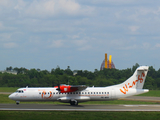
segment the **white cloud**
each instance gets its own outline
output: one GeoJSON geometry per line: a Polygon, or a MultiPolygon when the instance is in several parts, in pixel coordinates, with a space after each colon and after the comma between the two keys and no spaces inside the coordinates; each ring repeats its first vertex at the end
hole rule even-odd
{"type": "Polygon", "coordinates": [[[120,48],[118,49],[124,50],[128,50],[137,49],[138,47],[136,44],[134,45],[128,45],[120,48]]]}
{"type": "Polygon", "coordinates": [[[1,33],[0,36],[0,41],[9,41],[11,37],[11,34],[5,33],[1,33]]]}
{"type": "Polygon", "coordinates": [[[77,49],[80,51],[84,51],[92,49],[92,46],[90,45],[83,45],[85,46],[81,46],[81,47],[77,49]]]}
{"type": "Polygon", "coordinates": [[[132,32],[136,32],[139,28],[139,26],[129,26],[130,31],[132,32]]]}
{"type": "Polygon", "coordinates": [[[82,46],[88,43],[87,42],[86,40],[73,40],[73,43],[78,46],[82,46]]]}
{"type": "Polygon", "coordinates": [[[155,47],[160,48],[160,43],[157,43],[155,46],[155,47]]]}
{"type": "MultiPolygon", "coordinates": [[[[67,54],[74,53],[72,54],[78,53],[77,54],[81,53],[87,57],[88,51],[94,55],[96,51],[98,57],[94,58],[98,61],[100,54],[107,51],[112,52],[108,54],[114,53],[114,56],[121,56],[117,54],[125,54],[130,55],[130,54],[138,51],[138,55],[144,56],[144,50],[147,52],[153,52],[158,54],[153,47],[159,49],[160,47],[160,43],[156,44],[159,40],[159,35],[160,27],[159,23],[160,19],[160,8],[159,6],[160,2],[153,2],[148,0],[144,1],[130,0],[131,1],[123,0],[95,0],[91,1],[81,0],[14,0],[0,0],[0,45],[3,51],[4,48],[13,48],[17,47],[22,54],[25,50],[30,56],[34,56],[33,51],[45,54],[46,58],[51,58],[51,56],[47,56],[47,54],[57,54],[57,50],[55,48],[60,48],[58,52],[64,54],[63,51],[67,54]],[[152,5],[148,4],[152,2],[152,5]],[[52,52],[51,49],[54,49],[52,52]]],[[[57,57],[58,61],[54,62],[57,64],[60,62],[60,58],[57,57]]],[[[41,60],[36,63],[41,65],[41,60]]],[[[20,56],[17,51],[16,56],[20,56]]],[[[88,59],[94,59],[89,56],[88,59]]],[[[77,57],[73,57],[74,61],[77,57]]],[[[37,57],[40,55],[36,53],[37,57]]],[[[29,58],[33,58],[26,55],[29,58]]],[[[90,69],[87,65],[87,69],[90,69]]],[[[122,58],[117,58],[118,59],[124,59],[122,58]]],[[[63,63],[66,64],[71,64],[69,63],[63,63]]],[[[8,58],[9,55],[5,57],[8,58]]],[[[125,66],[121,65],[124,67],[129,67],[125,66]]]]}
{"type": "Polygon", "coordinates": [[[76,0],[43,0],[35,1],[35,0],[25,9],[27,9],[26,12],[28,15],[32,15],[33,18],[33,16],[44,17],[53,16],[61,14],[65,13],[64,14],[74,15],[80,11],[81,6],[76,2],[74,1],[76,0]]]}
{"type": "Polygon", "coordinates": [[[34,16],[38,16],[39,17],[44,16],[42,17],[47,16],[49,15],[50,16],[54,14],[55,12],[55,2],[51,0],[41,0],[37,1],[35,0],[31,2],[29,6],[26,7],[26,15],[27,13],[29,17],[30,15],[34,16]]]}
{"type": "Polygon", "coordinates": [[[51,44],[50,46],[49,44],[49,47],[54,48],[59,48],[64,46],[64,41],[62,40],[53,40],[51,44]]]}
{"type": "Polygon", "coordinates": [[[59,3],[58,3],[60,7],[58,8],[60,8],[64,11],[62,12],[66,12],[70,14],[76,14],[80,9],[80,5],[79,4],[74,1],[76,0],[59,0],[59,3]]]}
{"type": "Polygon", "coordinates": [[[108,4],[119,5],[126,4],[130,4],[134,2],[134,0],[92,0],[91,2],[95,4],[108,4]]]}
{"type": "Polygon", "coordinates": [[[71,39],[75,39],[79,38],[79,35],[75,35],[71,36],[73,38],[71,39]]]}
{"type": "Polygon", "coordinates": [[[145,43],[142,44],[144,49],[150,49],[151,47],[150,43],[145,42],[145,43]]]}
{"type": "Polygon", "coordinates": [[[4,15],[9,13],[13,15],[11,16],[7,16],[7,18],[17,19],[17,17],[19,18],[23,17],[40,18],[53,17],[68,15],[74,16],[81,15],[85,15],[94,14],[95,12],[95,11],[94,7],[90,6],[84,5],[79,4],[78,1],[74,0],[34,0],[30,1],[22,0],[16,0],[16,2],[12,0],[1,0],[0,3],[0,14],[4,15]]]}
{"type": "Polygon", "coordinates": [[[14,48],[18,46],[16,43],[11,42],[9,43],[4,43],[3,47],[4,45],[4,48],[14,48]]]}

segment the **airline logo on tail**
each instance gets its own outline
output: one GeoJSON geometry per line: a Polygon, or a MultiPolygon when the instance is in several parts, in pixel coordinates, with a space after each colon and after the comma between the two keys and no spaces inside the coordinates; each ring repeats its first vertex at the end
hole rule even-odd
{"type": "Polygon", "coordinates": [[[121,88],[120,90],[123,94],[127,94],[125,93],[129,91],[128,87],[129,88],[131,88],[136,85],[136,84],[139,80],[141,84],[142,83],[144,79],[141,77],[145,77],[145,74],[143,73],[140,75],[138,75],[138,80],[133,81],[132,85],[131,86],[129,82],[127,87],[127,85],[126,83],[124,87],[123,85],[124,92],[121,88]]]}

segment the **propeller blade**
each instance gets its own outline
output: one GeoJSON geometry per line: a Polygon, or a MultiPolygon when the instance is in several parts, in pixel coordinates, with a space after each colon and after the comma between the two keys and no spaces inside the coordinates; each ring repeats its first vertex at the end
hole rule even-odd
{"type": "Polygon", "coordinates": [[[60,91],[60,85],[58,80],[58,88],[56,90],[60,91]]]}

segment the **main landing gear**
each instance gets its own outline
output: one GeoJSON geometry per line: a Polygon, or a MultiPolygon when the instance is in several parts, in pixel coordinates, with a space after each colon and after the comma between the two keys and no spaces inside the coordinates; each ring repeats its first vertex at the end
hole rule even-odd
{"type": "Polygon", "coordinates": [[[16,101],[16,104],[19,105],[20,101],[16,101]]]}
{"type": "Polygon", "coordinates": [[[78,101],[74,100],[71,100],[70,102],[70,106],[71,105],[77,106],[78,105],[78,101]]]}

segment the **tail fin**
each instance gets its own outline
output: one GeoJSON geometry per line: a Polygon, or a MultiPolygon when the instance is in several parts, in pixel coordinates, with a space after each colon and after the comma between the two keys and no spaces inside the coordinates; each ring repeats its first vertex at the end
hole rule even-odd
{"type": "Polygon", "coordinates": [[[144,84],[148,71],[149,67],[147,66],[142,66],[138,67],[132,76],[124,82],[118,85],[117,86],[117,87],[121,87],[127,90],[129,88],[139,89],[143,89],[144,84]]]}

